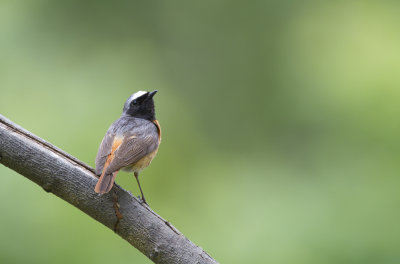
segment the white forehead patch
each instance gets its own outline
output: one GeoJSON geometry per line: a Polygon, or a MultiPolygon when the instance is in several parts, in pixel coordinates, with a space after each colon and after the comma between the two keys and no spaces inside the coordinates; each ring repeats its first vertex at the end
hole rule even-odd
{"type": "Polygon", "coordinates": [[[149,93],[145,91],[139,91],[135,93],[129,97],[126,101],[124,105],[123,112],[126,112],[129,108],[130,103],[134,100],[145,94],[149,93]]]}
{"type": "Polygon", "coordinates": [[[129,99],[133,100],[149,92],[143,91],[139,91],[135,93],[131,96],[131,98],[129,99]]]}

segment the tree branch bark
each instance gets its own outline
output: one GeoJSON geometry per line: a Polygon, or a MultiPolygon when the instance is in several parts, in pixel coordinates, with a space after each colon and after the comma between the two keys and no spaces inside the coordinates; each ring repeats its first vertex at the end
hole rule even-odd
{"type": "Polygon", "coordinates": [[[100,196],[94,192],[94,187],[97,181],[97,177],[91,167],[17,125],[0,114],[0,162],[41,186],[46,192],[50,192],[78,208],[85,213],[114,231],[149,258],[155,263],[191,263],[208,264],[217,262],[204,251],[189,240],[168,222],[163,219],[147,206],[141,203],[137,198],[116,184],[110,193],[100,196]],[[119,213],[123,215],[122,219],[118,218],[119,213]]]}

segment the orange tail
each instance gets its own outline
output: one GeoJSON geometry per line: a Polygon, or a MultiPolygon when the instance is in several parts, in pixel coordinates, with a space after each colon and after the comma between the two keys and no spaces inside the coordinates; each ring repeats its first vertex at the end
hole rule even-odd
{"type": "Polygon", "coordinates": [[[115,173],[104,175],[106,174],[102,174],[97,183],[94,190],[96,191],[94,192],[101,194],[108,193],[111,189],[113,186],[114,181],[117,174],[117,172],[113,172],[115,173]]]}

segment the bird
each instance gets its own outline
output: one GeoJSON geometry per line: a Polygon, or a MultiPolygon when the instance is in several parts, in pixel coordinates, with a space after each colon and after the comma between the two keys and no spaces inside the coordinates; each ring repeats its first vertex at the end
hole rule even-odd
{"type": "Polygon", "coordinates": [[[96,167],[95,171],[100,177],[94,189],[96,193],[103,194],[108,193],[113,186],[118,171],[122,169],[126,171],[133,172],[139,187],[142,198],[142,202],[147,204],[139,180],[139,174],[144,168],[148,167],[153,159],[156,155],[161,141],[161,128],[159,123],[155,116],[155,109],[153,97],[157,92],[157,90],[151,92],[139,91],[131,95],[125,102],[121,116],[110,126],[103,139],[99,147],[95,162],[96,167]]]}

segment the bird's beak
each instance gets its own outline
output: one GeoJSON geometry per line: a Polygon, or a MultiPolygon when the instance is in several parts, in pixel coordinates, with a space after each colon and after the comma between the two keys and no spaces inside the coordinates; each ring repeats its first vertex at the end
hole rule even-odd
{"type": "Polygon", "coordinates": [[[148,99],[154,98],[152,97],[159,91],[155,90],[153,91],[148,93],[147,98],[148,99]]]}

